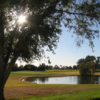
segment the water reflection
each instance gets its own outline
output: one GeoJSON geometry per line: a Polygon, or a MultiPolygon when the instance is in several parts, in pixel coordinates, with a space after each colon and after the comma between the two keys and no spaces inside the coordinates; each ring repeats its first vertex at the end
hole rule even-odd
{"type": "Polygon", "coordinates": [[[34,83],[42,83],[42,84],[48,81],[48,78],[42,77],[40,78],[27,78],[22,80],[24,81],[28,81],[34,83]]]}
{"type": "Polygon", "coordinates": [[[79,84],[100,84],[100,76],[78,76],[78,80],[79,78],[78,83],[79,84]]]}
{"type": "Polygon", "coordinates": [[[44,78],[46,77],[36,78],[27,78],[22,81],[28,81],[33,83],[42,84],[100,84],[100,76],[67,76],[65,77],[52,77],[44,78]]]}

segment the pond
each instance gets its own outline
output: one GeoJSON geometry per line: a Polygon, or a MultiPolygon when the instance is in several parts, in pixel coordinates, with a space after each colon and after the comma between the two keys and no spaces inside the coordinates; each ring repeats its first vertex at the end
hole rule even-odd
{"type": "Polygon", "coordinates": [[[100,84],[100,76],[67,76],[65,77],[48,77],[34,78],[26,78],[21,81],[28,81],[33,83],[42,84],[100,84]]]}

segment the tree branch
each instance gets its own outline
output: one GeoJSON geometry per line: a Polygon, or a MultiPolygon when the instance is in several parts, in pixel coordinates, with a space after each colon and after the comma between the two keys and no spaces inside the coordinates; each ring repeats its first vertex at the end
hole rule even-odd
{"type": "Polygon", "coordinates": [[[56,10],[56,11],[61,13],[62,12],[69,13],[67,14],[79,15],[90,17],[94,18],[95,16],[95,18],[98,17],[94,14],[91,14],[87,13],[89,14],[79,13],[71,12],[64,10],[56,10]]]}
{"type": "Polygon", "coordinates": [[[14,41],[15,33],[17,30],[17,24],[16,26],[12,34],[11,34],[9,42],[11,43],[8,43],[8,47],[6,48],[7,52],[5,55],[4,62],[4,67],[3,65],[4,69],[3,72],[5,73],[9,59],[12,51],[12,45],[14,41]]]}
{"type": "Polygon", "coordinates": [[[46,19],[44,18],[48,17],[46,16],[51,14],[55,11],[53,10],[57,10],[55,9],[57,4],[57,2],[58,4],[60,0],[56,0],[51,4],[50,5],[47,9],[46,9],[42,15],[42,19],[46,19]]]}

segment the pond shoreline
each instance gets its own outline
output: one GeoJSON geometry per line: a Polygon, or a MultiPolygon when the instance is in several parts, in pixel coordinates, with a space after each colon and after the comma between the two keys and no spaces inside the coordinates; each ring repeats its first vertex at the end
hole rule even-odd
{"type": "Polygon", "coordinates": [[[21,80],[25,82],[26,81],[37,84],[100,84],[100,75],[90,75],[92,76],[86,75],[83,76],[79,75],[69,75],[65,76],[46,76],[36,77],[38,76],[32,77],[27,77],[21,80]],[[97,76],[99,77],[96,77],[97,76]]]}
{"type": "MultiPolygon", "coordinates": [[[[28,76],[21,78],[20,81],[24,80],[22,79],[31,78],[41,78],[44,77],[42,78],[46,77],[44,78],[53,77],[61,77],[74,76],[82,76],[80,75],[62,75],[54,76],[56,75],[52,76],[31,76],[33,77],[28,76]]],[[[90,75],[93,76],[100,76],[100,75],[90,75]]],[[[88,75],[83,75],[86,76],[90,76],[88,75]]]]}

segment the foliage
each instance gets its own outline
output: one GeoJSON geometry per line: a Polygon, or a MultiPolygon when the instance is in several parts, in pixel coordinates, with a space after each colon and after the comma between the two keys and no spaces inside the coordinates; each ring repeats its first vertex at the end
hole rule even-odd
{"type": "Polygon", "coordinates": [[[86,56],[85,61],[86,62],[90,62],[91,61],[95,62],[96,61],[96,57],[94,56],[88,56],[90,55],[86,56]]]}
{"type": "Polygon", "coordinates": [[[73,67],[74,70],[77,70],[78,68],[75,64],[73,67]]]}
{"type": "Polygon", "coordinates": [[[60,69],[61,68],[57,65],[56,65],[52,68],[56,69],[60,69]]]}
{"type": "Polygon", "coordinates": [[[91,56],[89,55],[84,58],[86,59],[82,58],[77,61],[77,63],[78,65],[84,62],[86,62],[84,63],[92,61],[95,62],[96,61],[96,57],[95,56],[91,56]]]}
{"type": "Polygon", "coordinates": [[[34,65],[28,64],[24,66],[23,69],[24,70],[31,70],[32,72],[32,70],[36,71],[37,69],[38,68],[34,65]]]}
{"type": "Polygon", "coordinates": [[[84,60],[86,59],[82,58],[78,60],[77,63],[78,65],[86,61],[84,60]]]}
{"type": "Polygon", "coordinates": [[[46,67],[46,66],[43,62],[42,65],[41,63],[37,69],[39,71],[45,71],[46,67]]]}
{"type": "Polygon", "coordinates": [[[46,69],[49,70],[53,69],[53,66],[51,65],[46,65],[46,69]]]}
{"type": "Polygon", "coordinates": [[[95,63],[92,61],[88,62],[84,63],[86,62],[84,62],[79,65],[80,76],[81,75],[93,75],[95,72],[95,63]]]}
{"type": "Polygon", "coordinates": [[[95,67],[97,68],[95,69],[100,69],[100,57],[97,57],[96,63],[95,67]]]}
{"type": "Polygon", "coordinates": [[[17,64],[16,63],[12,69],[12,71],[18,71],[19,69],[17,64]]]}
{"type": "Polygon", "coordinates": [[[20,71],[23,70],[24,66],[22,65],[21,65],[18,67],[20,71]]]}
{"type": "Polygon", "coordinates": [[[95,56],[90,56],[90,55],[87,56],[85,58],[82,58],[77,61],[77,63],[78,65],[77,66],[79,67],[80,73],[82,75],[84,74],[85,75],[86,74],[92,75],[94,73],[94,71],[96,71],[96,69],[100,69],[100,64],[99,64],[99,57],[96,58],[95,56]],[[91,69],[91,72],[90,72],[90,66],[92,69],[91,69]],[[90,74],[89,73],[90,73],[90,74]]]}

